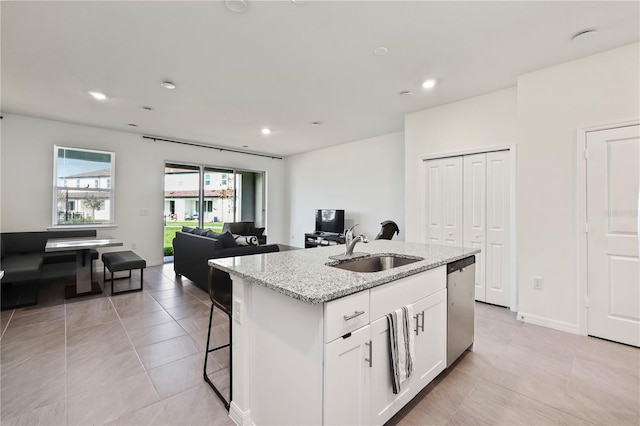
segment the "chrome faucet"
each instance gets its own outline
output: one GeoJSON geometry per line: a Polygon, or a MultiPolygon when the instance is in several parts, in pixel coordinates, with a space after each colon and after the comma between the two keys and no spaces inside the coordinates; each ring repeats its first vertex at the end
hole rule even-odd
{"type": "Polygon", "coordinates": [[[345,257],[349,257],[353,256],[353,252],[355,245],[359,242],[368,243],[369,241],[367,237],[362,234],[354,237],[353,229],[359,224],[356,224],[349,228],[345,234],[345,242],[346,246],[345,257]]]}

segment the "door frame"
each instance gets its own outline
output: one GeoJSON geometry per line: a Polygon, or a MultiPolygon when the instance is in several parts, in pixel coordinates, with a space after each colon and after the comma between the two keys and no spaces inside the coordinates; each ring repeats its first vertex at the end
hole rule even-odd
{"type": "Polygon", "coordinates": [[[588,287],[587,254],[588,256],[587,235],[587,171],[585,154],[588,133],[625,127],[640,125],[640,119],[636,119],[614,123],[583,127],[579,127],[576,132],[576,194],[575,198],[576,208],[576,263],[578,282],[578,289],[576,301],[577,305],[578,321],[578,330],[581,335],[588,336],[588,311],[587,307],[588,287]]]}
{"type": "Polygon", "coordinates": [[[419,157],[420,163],[420,193],[421,193],[419,217],[420,227],[420,242],[425,243],[425,239],[426,231],[425,226],[426,216],[426,201],[424,195],[426,192],[425,182],[426,178],[426,172],[425,167],[426,161],[436,159],[501,151],[509,151],[510,169],[510,211],[511,229],[510,242],[511,246],[510,255],[511,269],[510,278],[511,284],[509,309],[514,312],[518,312],[519,308],[518,280],[517,245],[517,200],[516,196],[517,192],[517,144],[511,144],[509,145],[500,145],[461,150],[427,155],[419,157]]]}

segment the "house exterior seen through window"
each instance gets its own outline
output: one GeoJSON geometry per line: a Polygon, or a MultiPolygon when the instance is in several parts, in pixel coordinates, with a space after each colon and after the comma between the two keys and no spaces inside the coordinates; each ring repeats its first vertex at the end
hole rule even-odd
{"type": "Polygon", "coordinates": [[[115,153],[110,152],[54,146],[54,166],[55,174],[54,191],[53,222],[54,226],[77,225],[87,225],[114,224],[114,189],[112,184],[114,176],[115,153]],[[73,187],[68,185],[72,182],[73,187]]]}

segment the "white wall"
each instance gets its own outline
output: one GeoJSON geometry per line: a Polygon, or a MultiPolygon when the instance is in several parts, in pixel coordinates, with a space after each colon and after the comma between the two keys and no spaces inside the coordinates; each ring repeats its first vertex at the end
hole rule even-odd
{"type": "Polygon", "coordinates": [[[552,321],[549,325],[567,329],[577,328],[579,307],[577,267],[577,208],[576,201],[577,181],[577,128],[622,122],[640,117],[640,44],[637,43],[521,76],[518,80],[518,210],[520,311],[526,320],[541,322],[552,321]],[[544,290],[533,290],[532,276],[545,277],[544,290]]]}
{"type": "Polygon", "coordinates": [[[136,252],[147,259],[149,265],[161,264],[163,255],[164,169],[165,161],[192,163],[266,171],[267,177],[267,209],[268,239],[270,243],[286,242],[285,197],[282,190],[284,186],[284,161],[164,142],[155,142],[145,139],[140,135],[4,113],[2,122],[0,170],[1,176],[0,208],[2,220],[0,226],[1,232],[30,231],[42,231],[52,226],[53,168],[53,145],[112,151],[116,152],[115,189],[115,220],[118,228],[99,231],[99,235],[111,235],[123,241],[125,249],[130,249],[132,243],[137,244],[136,252]],[[149,211],[149,216],[141,216],[141,210],[149,211]]]}
{"type": "Polygon", "coordinates": [[[421,177],[422,163],[421,157],[442,154],[448,154],[467,150],[515,144],[517,135],[516,88],[512,87],[499,91],[410,114],[405,117],[405,216],[407,231],[406,241],[421,242],[420,206],[423,198],[421,177]]]}
{"type": "Polygon", "coordinates": [[[380,223],[387,219],[395,221],[400,229],[400,234],[393,237],[402,241],[405,235],[404,222],[404,140],[402,131],[292,156],[286,158],[287,191],[289,198],[290,246],[304,247],[304,233],[313,232],[315,225],[315,210],[322,208],[345,209],[345,227],[360,223],[356,231],[364,234],[373,240],[380,230],[380,223]]]}
{"type": "Polygon", "coordinates": [[[579,295],[577,239],[577,162],[576,141],[577,129],[632,120],[640,118],[640,46],[638,43],[520,76],[516,87],[407,115],[405,121],[405,168],[407,240],[419,240],[420,156],[424,156],[516,142],[517,148],[517,277],[519,292],[519,313],[524,320],[568,331],[579,332],[579,295]],[[543,291],[533,289],[532,276],[544,276],[545,284],[543,291]]]}

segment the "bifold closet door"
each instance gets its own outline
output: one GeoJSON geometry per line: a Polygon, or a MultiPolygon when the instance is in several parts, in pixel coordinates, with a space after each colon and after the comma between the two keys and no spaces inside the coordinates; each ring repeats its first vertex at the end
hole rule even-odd
{"type": "Polygon", "coordinates": [[[464,184],[463,190],[464,204],[463,213],[464,217],[463,222],[463,237],[465,247],[477,248],[481,250],[480,254],[476,254],[475,281],[475,299],[484,302],[486,298],[485,276],[486,206],[486,153],[471,155],[464,156],[464,170],[463,174],[464,184]]]}
{"type": "Polygon", "coordinates": [[[463,216],[463,194],[462,190],[463,164],[462,156],[425,161],[425,174],[426,202],[425,211],[426,215],[425,242],[433,244],[438,244],[452,246],[461,246],[463,242],[463,228],[462,224],[463,216]]]}
{"type": "Polygon", "coordinates": [[[510,245],[511,235],[510,212],[510,164],[509,151],[499,151],[486,153],[486,246],[485,257],[486,279],[485,302],[505,306],[510,306],[510,271],[511,267],[510,256],[511,250],[510,245]]]}

